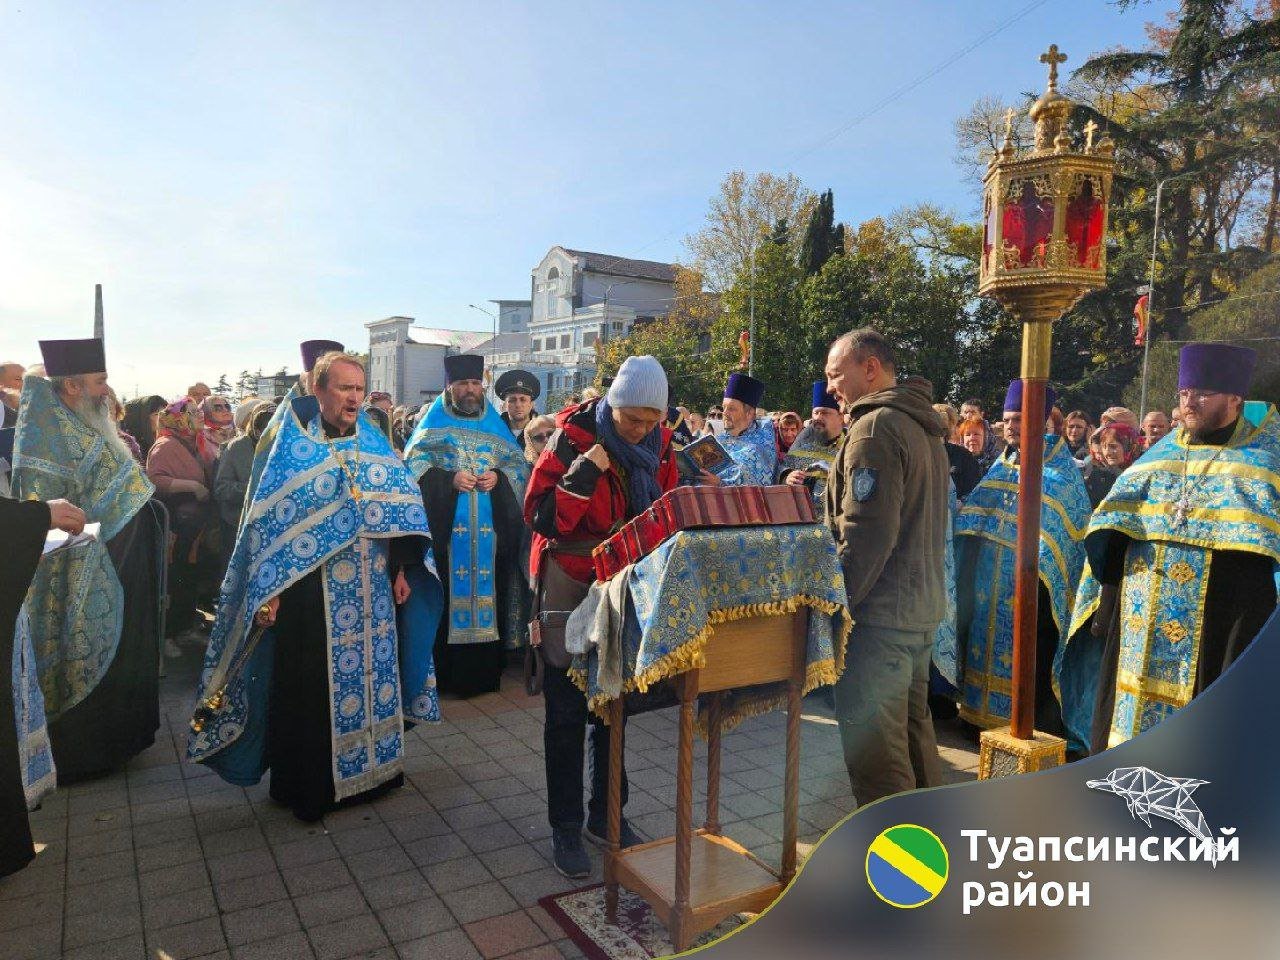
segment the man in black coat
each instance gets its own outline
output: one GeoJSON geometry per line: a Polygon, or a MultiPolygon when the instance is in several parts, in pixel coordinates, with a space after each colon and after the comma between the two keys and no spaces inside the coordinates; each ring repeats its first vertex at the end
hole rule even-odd
{"type": "Polygon", "coordinates": [[[86,523],[83,511],[64,500],[40,501],[20,501],[0,496],[0,528],[6,531],[7,558],[0,565],[0,666],[3,670],[0,685],[0,877],[16,872],[28,864],[35,856],[29,827],[20,758],[19,733],[16,726],[14,692],[8,676],[13,662],[16,620],[40,559],[47,531],[56,528],[78,534],[86,523]]]}

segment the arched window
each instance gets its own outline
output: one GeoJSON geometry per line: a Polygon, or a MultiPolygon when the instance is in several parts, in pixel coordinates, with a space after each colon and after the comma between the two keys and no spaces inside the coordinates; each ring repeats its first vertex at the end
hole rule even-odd
{"type": "Polygon", "coordinates": [[[547,276],[547,281],[554,281],[559,279],[560,275],[558,268],[559,267],[553,266],[549,269],[547,276]]]}

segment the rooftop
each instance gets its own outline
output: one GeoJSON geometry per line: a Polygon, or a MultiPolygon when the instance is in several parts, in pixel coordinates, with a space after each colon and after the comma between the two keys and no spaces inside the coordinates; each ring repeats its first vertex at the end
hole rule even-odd
{"type": "Polygon", "coordinates": [[[582,260],[584,269],[591,272],[619,276],[668,282],[674,281],[677,265],[655,261],[628,258],[564,248],[566,253],[582,260]]]}

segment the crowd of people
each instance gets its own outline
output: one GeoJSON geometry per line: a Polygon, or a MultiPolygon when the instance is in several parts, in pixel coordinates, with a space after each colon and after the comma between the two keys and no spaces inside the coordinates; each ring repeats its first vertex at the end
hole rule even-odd
{"type": "MultiPolygon", "coordinates": [[[[0,365],[0,512],[11,548],[0,567],[0,653],[13,661],[13,684],[0,684],[0,767],[0,876],[32,858],[24,814],[50,788],[115,771],[151,743],[159,726],[158,677],[164,657],[202,656],[188,755],[236,785],[253,785],[269,772],[271,797],[308,822],[401,785],[407,727],[441,718],[441,693],[464,698],[498,690],[511,658],[522,657],[545,702],[544,748],[555,866],[569,878],[590,873],[583,837],[604,843],[608,744],[542,610],[571,610],[595,578],[590,550],[678,485],[802,485],[836,546],[853,623],[842,674],[830,692],[857,803],[941,782],[933,717],[956,714],[975,730],[1008,724],[1011,709],[1014,563],[1023,381],[1013,379],[997,419],[978,400],[940,404],[927,380],[899,376],[893,345],[869,327],[833,342],[807,413],[765,410],[768,385],[741,370],[727,374],[722,402],[702,413],[676,404],[659,361],[640,355],[556,413],[538,413],[539,382],[526,371],[508,371],[490,385],[482,355],[448,355],[444,393],[419,409],[397,407],[387,393],[368,393],[364,366],[335,340],[302,343],[303,375],[283,400],[221,397],[199,382],[174,401],[156,395],[116,402],[101,340],[41,341],[42,366],[0,365]],[[49,529],[79,535],[89,523],[93,534],[41,556],[49,529]],[[724,456],[718,461],[681,456],[708,436],[724,456]]],[[[1177,408],[1138,416],[1124,408],[1062,414],[1050,389],[1045,428],[1036,690],[1036,728],[1064,737],[1076,756],[1130,739],[1191,700],[1241,654],[1275,607],[1280,553],[1280,426],[1274,407],[1248,401],[1255,355],[1237,345],[1192,343],[1182,351],[1177,408]]],[[[639,841],[623,818],[622,845],[639,841]]]]}

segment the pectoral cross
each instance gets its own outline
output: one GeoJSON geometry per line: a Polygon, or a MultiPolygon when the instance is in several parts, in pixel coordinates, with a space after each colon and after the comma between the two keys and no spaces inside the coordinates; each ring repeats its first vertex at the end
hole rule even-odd
{"type": "Polygon", "coordinates": [[[1186,524],[1191,506],[1188,499],[1185,494],[1176,502],[1174,512],[1175,522],[1175,526],[1180,527],[1186,524]]]}
{"type": "Polygon", "coordinates": [[[1068,59],[1067,55],[1059,52],[1056,44],[1051,44],[1046,52],[1040,55],[1039,61],[1049,65],[1048,91],[1056,93],[1058,76],[1058,65],[1068,59]]]}
{"type": "Polygon", "coordinates": [[[1083,128],[1086,136],[1086,151],[1092,151],[1094,135],[1098,128],[1096,122],[1090,119],[1083,128]]]}

